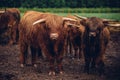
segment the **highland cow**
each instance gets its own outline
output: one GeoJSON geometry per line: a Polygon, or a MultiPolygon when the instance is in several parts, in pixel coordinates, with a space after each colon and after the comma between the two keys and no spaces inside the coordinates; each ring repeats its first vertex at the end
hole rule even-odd
{"type": "Polygon", "coordinates": [[[17,43],[19,36],[18,32],[19,34],[18,27],[20,20],[20,11],[16,8],[10,8],[6,10],[12,13],[12,15],[10,15],[10,20],[8,24],[8,25],[10,28],[10,39],[9,44],[12,44],[17,43]]]}
{"type": "Polygon", "coordinates": [[[81,23],[85,26],[84,39],[83,37],[84,51],[85,66],[85,70],[88,74],[91,67],[93,69],[97,68],[98,71],[101,76],[104,72],[104,65],[105,65],[104,63],[105,51],[107,47],[107,45],[109,41],[110,37],[110,33],[105,23],[102,19],[95,17],[90,17],[92,18],[88,18],[81,21],[81,23]]]}
{"type": "Polygon", "coordinates": [[[64,53],[64,45],[66,34],[66,27],[64,26],[65,22],[65,21],[70,20],[74,21],[73,19],[67,18],[63,18],[63,17],[48,13],[44,13],[32,11],[27,11],[23,16],[20,22],[19,30],[20,32],[20,36],[19,40],[20,46],[20,59],[21,67],[23,67],[26,63],[28,47],[32,48],[31,49],[32,57],[32,65],[36,66],[36,49],[40,47],[42,51],[46,57],[49,61],[50,65],[50,68],[49,75],[55,74],[55,61],[56,61],[58,69],[59,69],[59,73],[62,73],[63,69],[62,65],[62,61],[64,53]]]}
{"type": "MultiPolygon", "coordinates": [[[[10,9],[1,10],[0,13],[0,36],[4,36],[4,33],[7,34],[7,38],[8,36],[10,40],[9,43],[11,44],[16,43],[18,30],[18,26],[20,19],[20,13],[18,9],[14,8],[10,8],[10,9]]],[[[1,38],[2,40],[2,37],[1,38]]]]}
{"type": "Polygon", "coordinates": [[[69,18],[75,19],[77,21],[75,22],[69,22],[69,24],[67,28],[67,35],[66,46],[66,50],[65,50],[67,54],[69,52],[68,56],[69,55],[74,55],[73,58],[75,57],[76,59],[76,56],[79,60],[82,55],[82,45],[83,41],[82,43],[83,39],[83,34],[85,29],[83,25],[80,24],[80,19],[74,16],[70,15],[66,16],[69,18]],[[68,48],[69,46],[69,50],[68,48]],[[74,54],[73,52],[74,50],[74,54]]]}

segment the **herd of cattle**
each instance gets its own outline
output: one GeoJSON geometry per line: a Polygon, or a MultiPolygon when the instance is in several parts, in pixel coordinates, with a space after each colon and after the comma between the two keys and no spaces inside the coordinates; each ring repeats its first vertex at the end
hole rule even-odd
{"type": "Polygon", "coordinates": [[[7,35],[9,39],[9,44],[13,44],[18,43],[20,47],[20,66],[23,67],[25,66],[28,53],[28,48],[30,48],[31,52],[31,61],[33,66],[37,68],[36,61],[36,60],[38,56],[37,52],[40,55],[45,55],[46,58],[49,62],[49,75],[55,75],[55,68],[57,67],[61,75],[63,72],[62,61],[65,55],[69,53],[69,54],[73,54],[73,50],[74,52],[74,57],[81,58],[82,54],[84,57],[85,64],[84,68],[85,72],[89,73],[91,68],[92,69],[96,69],[100,75],[104,73],[104,69],[105,63],[104,65],[105,51],[110,38],[110,33],[107,27],[107,22],[102,19],[95,17],[86,18],[82,18],[82,19],[78,16],[69,15],[65,17],[49,13],[45,13],[34,11],[26,11],[20,20],[20,12],[19,10],[15,8],[10,8],[12,9],[8,9],[2,10],[0,12],[0,43],[2,43],[2,39],[3,35],[7,35]]]}

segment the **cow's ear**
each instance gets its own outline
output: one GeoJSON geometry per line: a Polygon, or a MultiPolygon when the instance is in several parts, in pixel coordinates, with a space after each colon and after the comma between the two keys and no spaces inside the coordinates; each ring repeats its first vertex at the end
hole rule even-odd
{"type": "Polygon", "coordinates": [[[82,19],[80,22],[80,24],[84,25],[82,26],[87,26],[87,19],[82,19]]]}
{"type": "Polygon", "coordinates": [[[71,23],[73,23],[77,21],[77,20],[70,18],[65,17],[61,18],[63,19],[63,26],[66,26],[66,24],[71,23]]]}
{"type": "Polygon", "coordinates": [[[108,26],[109,22],[107,21],[103,21],[104,26],[108,26]]]}

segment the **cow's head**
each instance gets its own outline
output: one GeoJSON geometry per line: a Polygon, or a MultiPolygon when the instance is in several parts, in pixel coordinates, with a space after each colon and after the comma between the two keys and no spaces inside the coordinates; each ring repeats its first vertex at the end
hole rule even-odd
{"type": "Polygon", "coordinates": [[[8,28],[9,16],[8,12],[6,11],[0,11],[0,33],[1,33],[5,32],[8,28]]]}
{"type": "Polygon", "coordinates": [[[99,18],[95,17],[90,17],[92,18],[85,19],[80,22],[85,26],[86,30],[88,33],[90,37],[96,37],[99,33],[100,35],[100,33],[103,29],[104,27],[105,29],[105,24],[103,20],[99,18]]]}
{"type": "Polygon", "coordinates": [[[68,18],[57,16],[53,15],[55,16],[52,15],[44,19],[40,19],[34,22],[33,25],[35,25],[39,23],[39,24],[44,22],[46,25],[44,28],[48,31],[46,32],[49,32],[49,35],[50,39],[55,40],[59,39],[57,38],[60,37],[60,34],[61,36],[64,32],[63,28],[64,30],[66,27],[64,23],[67,21],[75,21],[73,19],[69,18],[68,18]]]}
{"type": "Polygon", "coordinates": [[[80,32],[80,25],[78,25],[71,23],[67,23],[66,25],[67,35],[72,35],[70,36],[74,35],[74,37],[78,35],[77,34],[80,32]]]}

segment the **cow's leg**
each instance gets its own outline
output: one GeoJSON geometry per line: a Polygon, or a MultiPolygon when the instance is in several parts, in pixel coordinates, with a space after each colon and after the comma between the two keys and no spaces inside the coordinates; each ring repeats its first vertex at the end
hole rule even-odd
{"type": "Polygon", "coordinates": [[[91,67],[92,69],[96,67],[95,64],[96,66],[95,60],[96,62],[96,58],[93,58],[91,63],[91,67]]]}
{"type": "Polygon", "coordinates": [[[72,46],[74,47],[75,54],[74,52],[74,58],[77,58],[78,54],[78,48],[76,46],[72,46]]]}
{"type": "MultiPolygon", "coordinates": [[[[42,45],[44,46],[40,46],[46,57],[46,58],[49,62],[49,75],[55,75],[54,65],[55,59],[52,55],[51,57],[51,55],[47,48],[49,47],[42,45]]],[[[42,43],[41,42],[41,44],[42,44],[42,43]]]]}
{"type": "Polygon", "coordinates": [[[16,38],[17,34],[16,36],[16,30],[14,30],[12,36],[13,44],[17,43],[16,42],[16,38]]]}
{"type": "Polygon", "coordinates": [[[72,49],[72,44],[73,43],[69,42],[69,53],[71,57],[73,56],[72,49]]]}
{"type": "Polygon", "coordinates": [[[100,77],[104,72],[104,70],[105,64],[104,63],[103,56],[99,56],[96,60],[97,69],[99,73],[100,77]]]}
{"type": "Polygon", "coordinates": [[[63,57],[59,56],[61,57],[57,57],[56,61],[57,59],[57,62],[58,66],[57,64],[59,71],[60,74],[63,74],[63,68],[62,63],[63,57]]]}
{"type": "Polygon", "coordinates": [[[89,70],[91,59],[90,57],[86,57],[85,55],[85,64],[84,71],[88,73],[89,75],[89,70]]]}
{"type": "Polygon", "coordinates": [[[37,49],[38,57],[42,57],[42,53],[41,48],[39,48],[37,49]]]}
{"type": "Polygon", "coordinates": [[[101,60],[99,63],[98,67],[99,65],[99,68],[98,69],[100,77],[103,73],[104,75],[105,69],[104,71],[105,66],[104,61],[101,60]]]}
{"type": "Polygon", "coordinates": [[[13,28],[12,26],[9,30],[9,45],[12,45],[13,43],[12,36],[13,32],[13,28]]]}
{"type": "Polygon", "coordinates": [[[82,56],[82,45],[81,44],[77,46],[79,46],[79,60],[82,56]]]}
{"type": "Polygon", "coordinates": [[[37,49],[31,46],[30,48],[31,48],[32,61],[31,61],[33,66],[36,67],[37,67],[36,62],[36,57],[37,59],[36,55],[37,49]]]}
{"type": "Polygon", "coordinates": [[[18,43],[19,37],[19,33],[18,26],[17,24],[16,35],[16,43],[18,43]]]}
{"type": "Polygon", "coordinates": [[[54,66],[55,58],[53,57],[49,57],[50,66],[49,71],[50,69],[49,74],[50,75],[55,75],[55,71],[54,66]]]}
{"type": "Polygon", "coordinates": [[[20,44],[20,61],[21,67],[25,67],[24,66],[26,63],[26,61],[28,53],[28,46],[26,44],[22,44],[21,46],[20,44]]]}
{"type": "Polygon", "coordinates": [[[68,51],[68,47],[69,45],[67,37],[65,41],[64,52],[66,57],[67,57],[69,52],[68,51]]]}
{"type": "Polygon", "coordinates": [[[56,57],[56,61],[59,73],[62,74],[63,74],[63,67],[62,62],[64,54],[64,48],[63,47],[65,44],[61,42],[60,41],[59,45],[57,45],[55,49],[56,57]],[[60,45],[62,46],[59,46],[60,45]],[[58,47],[58,48],[57,49],[57,47],[58,47]]]}
{"type": "Polygon", "coordinates": [[[11,25],[10,34],[10,39],[9,43],[10,45],[16,43],[16,26],[14,24],[12,27],[11,25]]]}
{"type": "Polygon", "coordinates": [[[91,62],[91,66],[90,67],[93,73],[96,72],[96,65],[95,60],[96,62],[96,57],[95,57],[93,58],[92,58],[91,62]]]}

